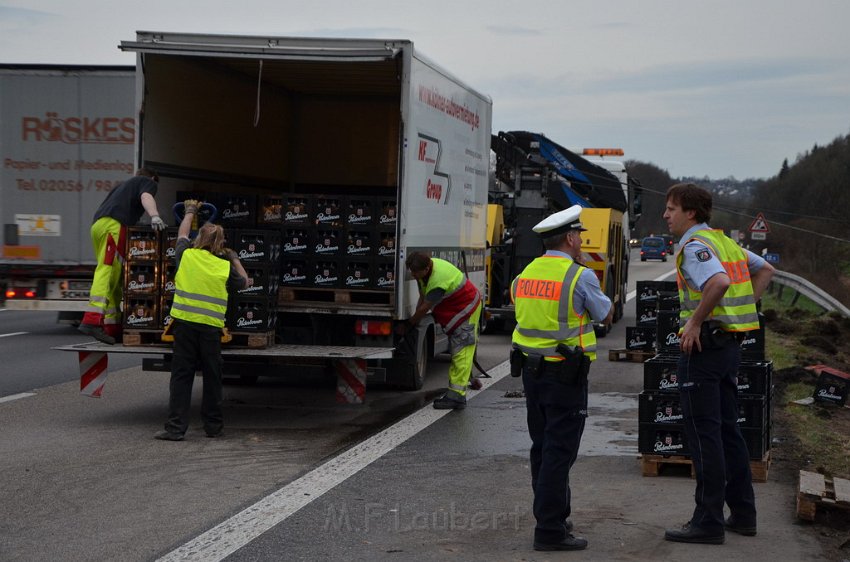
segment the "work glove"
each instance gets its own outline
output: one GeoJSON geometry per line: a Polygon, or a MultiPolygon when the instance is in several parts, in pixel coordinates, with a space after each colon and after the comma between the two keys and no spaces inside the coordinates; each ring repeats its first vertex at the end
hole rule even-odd
{"type": "Polygon", "coordinates": [[[166,225],[164,221],[157,215],[151,217],[151,228],[155,231],[161,231],[165,229],[166,225]]]}
{"type": "Polygon", "coordinates": [[[184,213],[188,213],[190,212],[197,215],[200,204],[199,200],[192,199],[188,199],[184,201],[184,213]]]}

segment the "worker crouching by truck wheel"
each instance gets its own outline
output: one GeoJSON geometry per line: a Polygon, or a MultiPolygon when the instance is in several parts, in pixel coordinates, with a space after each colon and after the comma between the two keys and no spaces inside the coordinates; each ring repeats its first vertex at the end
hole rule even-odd
{"type": "Polygon", "coordinates": [[[224,247],[224,232],[220,226],[207,223],[201,227],[191,248],[188,236],[200,203],[194,200],[184,202],[185,214],[179,228],[175,251],[176,270],[175,279],[176,290],[171,312],[173,320],[174,346],[170,384],[169,416],[164,428],[153,436],[157,439],[181,442],[188,427],[193,382],[196,366],[200,364],[203,375],[203,392],[201,412],[205,432],[208,437],[223,436],[221,354],[221,332],[224,327],[228,296],[228,289],[237,290],[250,286],[251,282],[234,251],[224,247]]]}
{"type": "Polygon", "coordinates": [[[434,409],[462,409],[466,407],[466,392],[470,379],[478,337],[478,324],[481,317],[483,303],[480,293],[462,271],[449,262],[438,258],[433,258],[422,252],[413,252],[406,258],[406,265],[417,282],[419,290],[419,298],[415,312],[405,324],[399,324],[398,331],[402,334],[415,327],[424,316],[430,312],[449,336],[451,358],[448,391],[433,402],[434,409]]]}

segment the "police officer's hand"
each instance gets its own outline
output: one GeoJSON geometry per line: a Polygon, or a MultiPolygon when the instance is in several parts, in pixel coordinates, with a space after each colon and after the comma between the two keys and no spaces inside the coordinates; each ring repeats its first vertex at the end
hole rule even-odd
{"type": "Polygon", "coordinates": [[[164,221],[157,215],[151,217],[151,228],[155,231],[161,231],[165,229],[166,225],[164,221]]]}
{"type": "Polygon", "coordinates": [[[701,351],[700,332],[700,324],[688,320],[686,323],[680,336],[680,348],[683,353],[690,354],[695,346],[697,351],[701,351]]]}
{"type": "Polygon", "coordinates": [[[197,215],[198,209],[200,205],[200,201],[193,199],[188,199],[184,201],[184,213],[192,213],[197,215]]]}

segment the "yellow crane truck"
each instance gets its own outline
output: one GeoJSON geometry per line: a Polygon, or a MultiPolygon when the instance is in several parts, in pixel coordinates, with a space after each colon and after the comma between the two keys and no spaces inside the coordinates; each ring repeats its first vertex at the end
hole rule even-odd
{"type": "MultiPolygon", "coordinates": [[[[487,329],[502,329],[514,322],[514,312],[509,293],[511,281],[535,258],[543,253],[543,244],[531,227],[550,214],[576,204],[584,207],[580,218],[587,229],[583,234],[582,252],[585,265],[595,272],[603,289],[614,305],[614,322],[622,318],[626,299],[629,256],[628,242],[631,230],[640,213],[640,186],[635,180],[628,178],[623,165],[618,159],[593,162],[566,149],[541,134],[522,131],[500,132],[492,137],[491,146],[496,158],[495,180],[491,185],[488,208],[487,305],[487,329]]],[[[622,150],[585,150],[589,157],[622,156],[622,150]]],[[[604,335],[607,331],[599,324],[597,334],[604,335]]]]}

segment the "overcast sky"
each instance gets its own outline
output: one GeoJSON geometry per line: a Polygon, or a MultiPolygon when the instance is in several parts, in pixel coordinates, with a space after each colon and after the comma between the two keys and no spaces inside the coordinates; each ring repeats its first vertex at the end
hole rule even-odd
{"type": "Polygon", "coordinates": [[[850,132],[850,0],[713,0],[709,1],[609,0],[598,2],[515,0],[243,0],[239,1],[197,0],[42,0],[16,1],[0,0],[0,63],[81,64],[135,64],[134,54],[118,51],[118,42],[135,38],[135,30],[238,34],[388,38],[412,40],[417,49],[493,99],[493,131],[518,129],[536,131],[569,148],[589,146],[623,147],[627,157],[655,163],[673,176],[768,177],[777,174],[785,157],[793,164],[798,154],[850,132]]]}

